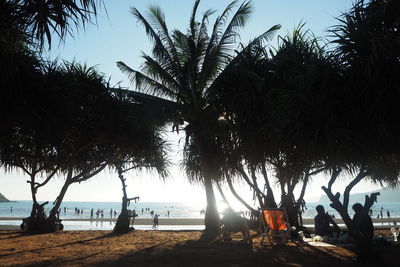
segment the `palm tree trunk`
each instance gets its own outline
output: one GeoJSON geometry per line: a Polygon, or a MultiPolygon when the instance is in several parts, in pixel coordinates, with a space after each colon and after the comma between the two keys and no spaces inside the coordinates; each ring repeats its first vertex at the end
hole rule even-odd
{"type": "Polygon", "coordinates": [[[31,215],[31,219],[33,219],[35,217],[36,213],[36,209],[38,202],[37,204],[36,194],[35,183],[35,179],[36,173],[32,172],[30,176],[30,182],[28,181],[30,183],[31,195],[33,203],[32,206],[31,215]]]}
{"type": "Polygon", "coordinates": [[[113,233],[116,233],[121,234],[129,232],[130,219],[127,208],[128,204],[128,196],[127,198],[125,179],[123,175],[123,171],[121,167],[119,165],[117,168],[118,174],[118,176],[122,184],[122,189],[123,193],[122,202],[121,212],[119,216],[118,217],[116,224],[113,230],[113,233]]]}
{"type": "Polygon", "coordinates": [[[206,194],[207,204],[205,216],[205,229],[203,237],[203,239],[211,240],[219,236],[220,230],[220,219],[216,203],[216,201],[211,178],[207,175],[208,176],[204,177],[204,182],[206,194]]]}
{"type": "Polygon", "coordinates": [[[56,199],[55,204],[51,210],[49,215],[49,219],[53,219],[53,220],[57,218],[57,216],[58,210],[59,210],[64,197],[71,183],[67,180],[64,184],[60,192],[60,193],[56,199]]]}

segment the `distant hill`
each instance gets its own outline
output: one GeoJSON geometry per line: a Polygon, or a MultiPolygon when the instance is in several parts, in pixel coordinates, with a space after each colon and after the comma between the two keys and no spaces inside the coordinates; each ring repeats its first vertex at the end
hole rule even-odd
{"type": "MultiPolygon", "coordinates": [[[[350,202],[352,203],[357,202],[364,203],[365,199],[365,195],[375,192],[380,192],[380,196],[378,196],[378,202],[400,202],[400,188],[394,188],[384,187],[384,188],[377,190],[372,191],[363,193],[351,194],[350,197],[350,202]]],[[[326,195],[322,195],[320,198],[319,202],[323,203],[327,203],[331,201],[329,199],[326,195]]]]}
{"type": "Polygon", "coordinates": [[[8,202],[10,201],[6,198],[0,193],[0,202],[8,202]]]}

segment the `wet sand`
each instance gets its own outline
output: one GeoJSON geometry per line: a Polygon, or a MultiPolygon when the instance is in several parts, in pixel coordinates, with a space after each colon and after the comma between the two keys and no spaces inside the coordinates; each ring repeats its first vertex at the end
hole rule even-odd
{"type": "MultiPolygon", "coordinates": [[[[354,247],[322,246],[312,246],[304,243],[291,241],[286,245],[272,245],[261,246],[259,242],[261,237],[254,234],[253,247],[241,242],[242,236],[238,234],[234,235],[232,241],[219,240],[212,243],[205,243],[200,241],[201,231],[140,231],[136,230],[124,235],[112,235],[110,231],[66,231],[57,233],[32,235],[16,231],[0,231],[0,266],[155,266],[308,266],[357,266],[354,247]]],[[[397,266],[400,249],[399,245],[383,248],[385,264],[397,266]]],[[[390,234],[387,230],[381,230],[376,233],[390,234]]]]}

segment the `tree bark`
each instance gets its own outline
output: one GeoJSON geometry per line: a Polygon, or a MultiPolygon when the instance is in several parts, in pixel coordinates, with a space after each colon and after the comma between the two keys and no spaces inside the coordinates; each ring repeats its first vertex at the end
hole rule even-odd
{"type": "Polygon", "coordinates": [[[113,233],[123,234],[129,232],[130,220],[130,216],[129,216],[127,207],[128,205],[128,196],[127,198],[125,179],[123,176],[123,171],[121,167],[117,167],[118,176],[121,182],[122,186],[122,190],[123,194],[122,201],[121,213],[118,217],[116,224],[113,230],[113,233]]]}
{"type": "Polygon", "coordinates": [[[205,231],[203,235],[203,239],[210,240],[214,239],[219,236],[220,230],[220,219],[216,203],[216,201],[211,178],[207,174],[204,178],[204,182],[206,194],[207,204],[205,216],[205,231]]]}

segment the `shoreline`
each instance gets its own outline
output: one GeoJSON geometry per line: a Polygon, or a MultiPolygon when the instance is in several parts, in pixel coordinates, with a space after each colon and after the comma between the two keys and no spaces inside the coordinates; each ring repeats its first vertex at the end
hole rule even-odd
{"type": "MultiPolygon", "coordinates": [[[[168,225],[195,225],[204,224],[204,218],[184,218],[186,217],[181,218],[173,217],[171,218],[159,217],[159,224],[168,225]]],[[[94,219],[88,218],[61,218],[62,221],[67,221],[98,222],[117,222],[117,217],[113,218],[92,218],[94,219]]],[[[399,222],[400,227],[400,217],[394,217],[392,218],[371,218],[374,224],[382,223],[389,224],[387,223],[393,224],[394,221],[399,222]]],[[[153,218],[142,218],[136,217],[134,222],[137,224],[153,224],[153,218]]],[[[22,219],[27,217],[0,217],[0,221],[22,221],[22,219]]],[[[309,225],[314,224],[314,218],[302,218],[303,225],[309,225]]],[[[334,221],[338,224],[344,224],[343,220],[340,218],[335,218],[334,221]]]]}
{"type": "MultiPolygon", "coordinates": [[[[166,230],[174,229],[175,230],[189,230],[192,226],[194,230],[204,227],[204,218],[159,218],[159,225],[166,230]]],[[[97,224],[101,224],[101,228],[105,222],[111,224],[110,225],[116,222],[118,218],[89,219],[91,218],[67,218],[61,220],[70,225],[66,231],[75,230],[86,230],[90,231],[103,230],[105,229],[94,229],[92,228],[97,228],[97,224]],[[86,226],[92,229],[85,229],[85,225],[95,223],[96,227],[86,226]],[[75,227],[70,224],[76,224],[75,227]]],[[[22,221],[23,217],[0,217],[0,230],[20,230],[19,226],[22,221]]],[[[390,218],[391,219],[386,218],[380,219],[374,218],[372,219],[375,229],[389,229],[392,227],[400,227],[400,225],[394,225],[393,221],[400,222],[400,217],[390,218]]],[[[136,218],[132,226],[139,229],[144,229],[151,228],[153,224],[153,218],[136,218]]],[[[305,218],[303,221],[303,225],[308,228],[314,228],[314,220],[311,218],[305,218]]],[[[342,219],[335,218],[335,222],[343,229],[346,229],[342,219]]]]}
{"type": "MultiPolygon", "coordinates": [[[[159,218],[159,224],[162,225],[203,225],[204,223],[204,218],[159,218]]],[[[71,222],[116,222],[118,218],[104,218],[100,219],[80,218],[68,218],[62,219],[61,217],[62,221],[71,222]]],[[[134,224],[141,225],[146,225],[153,224],[153,218],[135,218],[134,224]]],[[[0,217],[0,221],[20,221],[22,222],[23,217],[0,217]]]]}

